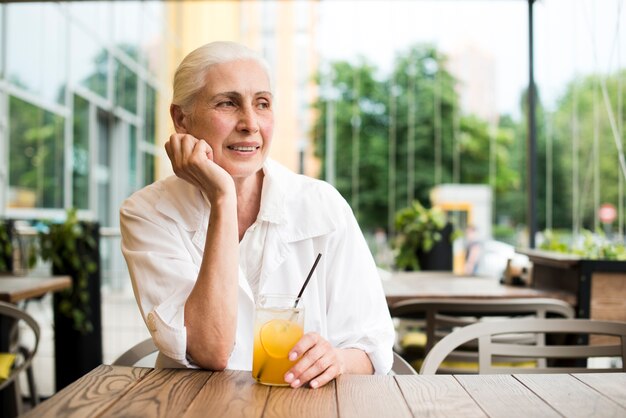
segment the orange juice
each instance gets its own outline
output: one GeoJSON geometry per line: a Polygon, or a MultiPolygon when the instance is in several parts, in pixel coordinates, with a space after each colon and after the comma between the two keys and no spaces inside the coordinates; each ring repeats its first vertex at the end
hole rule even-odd
{"type": "Polygon", "coordinates": [[[288,386],[284,380],[284,376],[294,363],[288,359],[289,352],[303,335],[303,325],[304,313],[302,308],[294,308],[296,297],[277,295],[262,295],[259,299],[255,312],[253,359],[252,375],[258,382],[269,385],[288,386]]]}

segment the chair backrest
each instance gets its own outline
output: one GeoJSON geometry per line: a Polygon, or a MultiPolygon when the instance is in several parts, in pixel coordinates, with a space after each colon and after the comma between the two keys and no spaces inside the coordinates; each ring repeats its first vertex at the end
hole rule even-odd
{"type": "Polygon", "coordinates": [[[454,331],[436,344],[426,357],[420,369],[420,374],[435,374],[439,366],[450,353],[468,341],[478,340],[479,374],[544,373],[605,372],[614,372],[619,370],[614,368],[565,367],[534,367],[528,368],[496,367],[492,364],[495,356],[544,359],[586,359],[596,357],[605,357],[620,356],[622,360],[621,371],[626,371],[626,323],[583,319],[514,319],[507,321],[489,321],[473,324],[454,331]],[[573,345],[530,345],[515,343],[494,341],[494,337],[513,333],[531,333],[552,334],[601,335],[618,337],[619,342],[606,345],[579,344],[573,345]]]}
{"type": "MultiPolygon", "coordinates": [[[[138,343],[129,349],[116,359],[112,364],[120,366],[134,366],[151,355],[158,353],[158,350],[151,337],[138,343]]],[[[150,359],[149,362],[149,366],[153,366],[155,362],[150,359]]]]}
{"type": "MultiPolygon", "coordinates": [[[[428,353],[436,343],[457,328],[469,325],[483,320],[500,319],[509,319],[519,317],[531,317],[540,318],[553,317],[572,318],[576,315],[574,309],[567,303],[558,299],[540,298],[513,298],[509,299],[414,299],[398,302],[390,308],[391,317],[416,320],[422,321],[426,336],[424,355],[428,353]]],[[[477,362],[477,352],[471,343],[451,354],[449,360],[459,362],[477,362]]],[[[465,369],[450,369],[450,372],[465,372],[465,369]]],[[[536,338],[541,339],[541,334],[536,338]]],[[[515,337],[509,335],[509,339],[515,337]]],[[[528,335],[522,338],[528,339],[528,335]]]]}
{"type": "Polygon", "coordinates": [[[26,347],[21,344],[17,335],[9,335],[9,343],[13,346],[9,348],[11,352],[22,354],[14,365],[10,373],[8,378],[0,383],[0,391],[6,387],[16,379],[22,371],[30,367],[34,356],[37,352],[40,338],[40,327],[33,317],[23,310],[14,305],[0,301],[0,316],[8,317],[13,322],[9,332],[17,332],[19,322],[22,321],[31,329],[34,335],[34,341],[31,347],[26,347]]]}
{"type": "Polygon", "coordinates": [[[418,375],[417,371],[403,358],[399,354],[394,351],[393,354],[393,363],[390,375],[391,374],[396,375],[418,375]]]}

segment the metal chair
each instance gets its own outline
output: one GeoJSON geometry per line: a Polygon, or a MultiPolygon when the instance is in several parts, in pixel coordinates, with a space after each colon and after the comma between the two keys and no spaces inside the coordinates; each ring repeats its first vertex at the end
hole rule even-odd
{"type": "MultiPolygon", "coordinates": [[[[567,303],[557,299],[539,298],[516,298],[512,299],[414,299],[399,302],[390,307],[391,317],[412,321],[413,325],[422,329],[425,335],[422,351],[418,349],[413,359],[408,349],[401,347],[396,347],[397,351],[407,359],[419,361],[425,357],[437,342],[458,328],[482,321],[506,320],[525,317],[542,318],[550,317],[573,318],[575,314],[574,309],[567,303]]],[[[455,374],[476,372],[478,356],[475,342],[470,341],[450,354],[442,371],[455,374]]],[[[506,340],[519,342],[529,341],[529,335],[507,335],[506,340]]],[[[536,335],[533,339],[542,339],[543,335],[536,335]]],[[[503,357],[500,361],[509,361],[503,357]]],[[[542,367],[545,362],[541,359],[542,367]]]]}
{"type": "Polygon", "coordinates": [[[469,341],[478,340],[478,374],[544,373],[566,373],[626,371],[626,323],[583,319],[535,319],[514,319],[507,321],[496,321],[476,323],[457,330],[445,337],[435,345],[425,358],[420,370],[420,374],[435,374],[443,361],[450,353],[469,341]],[[552,367],[548,366],[529,368],[501,367],[494,366],[493,359],[497,356],[543,359],[586,359],[596,357],[620,356],[622,361],[621,369],[610,368],[566,367],[552,367]],[[538,333],[542,335],[549,333],[553,334],[600,335],[619,337],[619,342],[602,345],[587,344],[567,345],[524,344],[496,341],[494,338],[512,333],[538,333]]]}
{"type": "Polygon", "coordinates": [[[7,379],[0,381],[0,391],[14,389],[15,403],[19,414],[21,409],[21,396],[18,379],[20,373],[24,370],[27,374],[27,380],[29,388],[31,404],[34,406],[39,403],[38,395],[32,369],[32,361],[37,351],[40,338],[40,327],[33,317],[23,310],[12,304],[0,301],[0,315],[4,323],[4,327],[8,331],[8,335],[2,337],[8,345],[8,351],[16,355],[16,359],[14,364],[7,379]],[[19,324],[21,320],[32,330],[34,337],[34,342],[28,347],[22,344],[19,334],[19,324]]]}
{"type": "Polygon", "coordinates": [[[394,351],[393,356],[394,358],[392,368],[390,374],[395,375],[418,375],[417,371],[402,357],[394,351]]]}
{"type": "Polygon", "coordinates": [[[155,354],[159,352],[151,337],[144,340],[136,344],[125,352],[111,364],[121,366],[134,366],[141,362],[141,364],[147,363],[147,367],[154,367],[156,356],[155,354]],[[154,361],[150,358],[147,357],[154,356],[154,361]]]}
{"type": "MultiPolygon", "coordinates": [[[[119,356],[112,364],[119,366],[134,366],[140,363],[151,362],[146,366],[153,367],[155,362],[148,358],[159,351],[158,350],[151,337],[138,343],[119,356]]],[[[394,359],[391,372],[390,374],[401,375],[417,375],[417,371],[405,360],[401,356],[394,352],[394,359]]]]}

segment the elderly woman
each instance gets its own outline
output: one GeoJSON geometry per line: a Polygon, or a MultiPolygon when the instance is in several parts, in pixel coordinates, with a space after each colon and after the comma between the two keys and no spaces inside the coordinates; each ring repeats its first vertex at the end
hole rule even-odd
{"type": "Polygon", "coordinates": [[[175,175],[149,185],[126,200],[121,209],[122,249],[128,265],[138,305],[159,352],[157,367],[199,367],[212,370],[231,369],[252,370],[254,302],[261,293],[297,294],[318,252],[323,254],[300,303],[306,310],[304,335],[288,354],[295,363],[284,379],[294,388],[308,383],[312,387],[320,387],[342,373],[385,374],[391,369],[394,332],[373,258],[349,206],[334,188],[322,181],[295,174],[268,158],[274,126],[274,98],[267,64],[260,56],[240,44],[216,41],[194,50],[182,62],[175,73],[173,98],[170,111],[176,133],[164,144],[175,175]]]}

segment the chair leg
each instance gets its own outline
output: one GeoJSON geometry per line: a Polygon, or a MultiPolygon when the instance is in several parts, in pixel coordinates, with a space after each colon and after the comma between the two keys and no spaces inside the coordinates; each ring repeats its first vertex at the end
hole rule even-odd
{"type": "Polygon", "coordinates": [[[32,366],[26,369],[27,379],[29,389],[30,397],[30,403],[33,408],[39,403],[39,398],[34,377],[33,369],[32,366]]]}
{"type": "MultiPolygon", "coordinates": [[[[37,392],[32,363],[29,367],[25,369],[30,397],[30,403],[32,407],[36,406],[39,402],[39,397],[37,392]]],[[[28,350],[24,347],[20,346],[19,349],[25,357],[28,355],[28,350]]]]}

